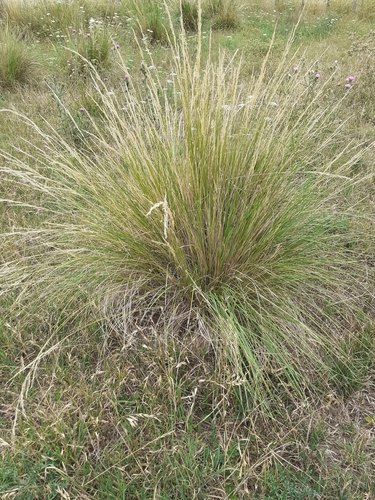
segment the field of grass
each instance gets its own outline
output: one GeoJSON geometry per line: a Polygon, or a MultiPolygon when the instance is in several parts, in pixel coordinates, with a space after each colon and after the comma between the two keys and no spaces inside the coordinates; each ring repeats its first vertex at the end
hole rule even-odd
{"type": "Polygon", "coordinates": [[[0,499],[165,500],[375,500],[375,96],[375,11],[371,0],[141,0],[36,0],[32,2],[0,0],[0,499]]]}

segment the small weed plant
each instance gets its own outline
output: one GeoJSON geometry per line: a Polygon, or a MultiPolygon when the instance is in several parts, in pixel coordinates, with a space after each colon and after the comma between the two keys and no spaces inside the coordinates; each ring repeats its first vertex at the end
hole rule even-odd
{"type": "MultiPolygon", "coordinates": [[[[111,96],[91,63],[96,99],[102,117],[98,122],[83,108],[91,133],[83,134],[79,149],[48,125],[42,129],[27,118],[19,118],[37,134],[34,148],[28,143],[28,151],[3,152],[2,174],[9,182],[21,184],[35,201],[20,199],[6,201],[47,215],[37,228],[8,229],[2,237],[24,251],[4,261],[0,270],[1,294],[17,294],[16,307],[22,302],[25,315],[41,311],[46,303],[65,311],[74,306],[72,314],[93,314],[92,320],[110,325],[126,336],[145,329],[178,335],[194,330],[203,334],[213,347],[218,371],[234,380],[245,408],[257,408],[269,416],[284,404],[323,394],[326,389],[332,367],[339,358],[341,371],[350,370],[347,352],[342,345],[352,332],[360,310],[366,310],[368,294],[361,241],[372,241],[349,194],[363,181],[350,168],[366,151],[343,144],[336,118],[341,101],[327,103],[324,97],[327,85],[314,76],[314,93],[305,83],[311,76],[311,68],[289,74],[286,70],[292,37],[273,75],[266,78],[267,57],[258,76],[240,83],[241,59],[208,56],[204,63],[201,56],[201,9],[198,5],[198,40],[192,63],[188,39],[181,24],[181,34],[172,37],[172,80],[168,92],[156,72],[145,66],[148,100],[142,97],[144,90],[129,81],[121,94],[111,96]]],[[[79,135],[79,121],[71,117],[79,135]]]]}

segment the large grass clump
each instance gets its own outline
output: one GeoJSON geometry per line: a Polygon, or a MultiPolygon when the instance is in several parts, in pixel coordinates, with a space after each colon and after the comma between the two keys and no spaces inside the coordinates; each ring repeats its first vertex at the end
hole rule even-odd
{"type": "Polygon", "coordinates": [[[41,64],[34,52],[30,48],[26,40],[21,40],[17,33],[13,31],[5,24],[0,33],[0,88],[6,89],[13,88],[18,85],[33,84],[40,80],[41,64]]]}
{"type": "Polygon", "coordinates": [[[242,397],[269,413],[281,402],[294,401],[325,391],[335,366],[350,366],[342,344],[355,333],[359,314],[365,323],[367,285],[363,268],[364,252],[372,243],[351,193],[361,185],[351,167],[364,153],[343,145],[336,114],[341,103],[324,100],[325,86],[308,70],[287,74],[289,48],[270,77],[266,77],[267,58],[258,77],[240,84],[241,60],[227,61],[225,55],[202,62],[200,41],[191,56],[188,38],[183,34],[171,41],[173,83],[160,81],[157,72],[145,67],[144,87],[138,88],[128,77],[122,93],[109,93],[92,66],[95,96],[102,113],[97,120],[84,117],[90,126],[85,130],[71,117],[82,140],[78,150],[50,127],[41,128],[24,118],[37,137],[34,149],[27,143],[27,152],[3,153],[2,176],[21,187],[27,199],[7,200],[44,216],[36,228],[11,228],[2,236],[16,248],[18,257],[7,258],[0,269],[1,293],[16,294],[15,305],[23,304],[25,314],[38,314],[47,304],[79,314],[89,311],[95,321],[106,321],[126,335],[149,329],[183,335],[192,330],[201,331],[214,347],[214,361],[225,376],[233,377],[242,397]]]}

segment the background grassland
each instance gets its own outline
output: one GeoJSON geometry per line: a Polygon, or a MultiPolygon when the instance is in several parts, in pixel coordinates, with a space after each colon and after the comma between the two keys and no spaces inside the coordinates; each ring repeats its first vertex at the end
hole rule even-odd
{"type": "Polygon", "coordinates": [[[360,1],[354,14],[351,2],[308,2],[292,41],[289,37],[300,14],[300,2],[238,2],[209,0],[203,3],[201,30],[195,2],[169,3],[170,18],[161,2],[37,2],[33,4],[1,2],[0,110],[1,182],[0,362],[2,391],[0,397],[0,498],[91,499],[336,499],[374,499],[375,417],[373,294],[374,137],[375,103],[372,90],[375,43],[371,2],[360,1]],[[186,35],[182,42],[173,42],[173,33],[179,33],[181,9],[186,35]]]}

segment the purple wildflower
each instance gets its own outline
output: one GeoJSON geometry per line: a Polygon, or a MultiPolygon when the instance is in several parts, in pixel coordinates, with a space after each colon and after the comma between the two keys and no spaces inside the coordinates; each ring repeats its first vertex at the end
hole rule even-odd
{"type": "Polygon", "coordinates": [[[347,79],[347,81],[352,82],[356,79],[352,76],[349,76],[347,79]]]}
{"type": "Polygon", "coordinates": [[[85,110],[85,108],[84,107],[80,107],[79,110],[80,112],[84,112],[85,110]]]}

